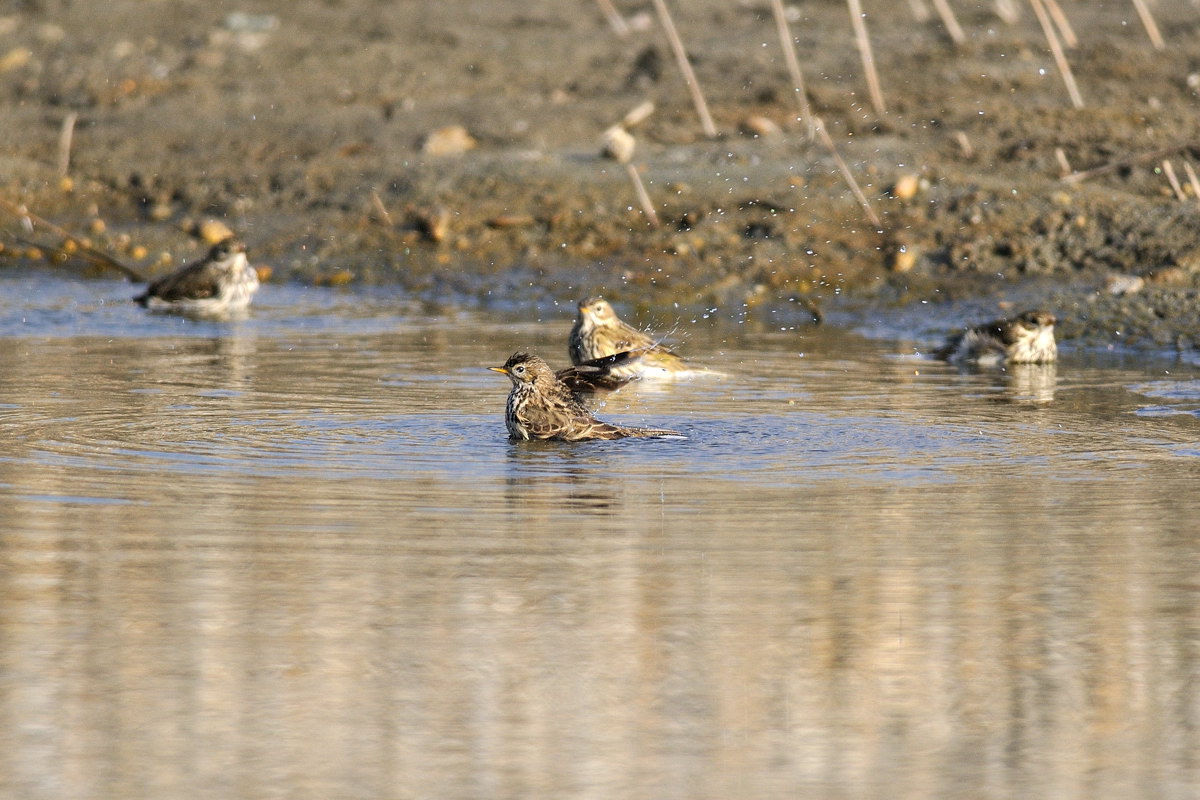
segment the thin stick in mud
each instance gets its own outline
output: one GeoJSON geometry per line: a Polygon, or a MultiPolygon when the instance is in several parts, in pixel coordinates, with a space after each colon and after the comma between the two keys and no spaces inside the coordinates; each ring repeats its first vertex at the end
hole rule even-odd
{"type": "Polygon", "coordinates": [[[956,46],[960,46],[966,41],[966,37],[952,9],[946,0],[933,0],[933,4],[939,15],[949,35],[956,46]]]}
{"type": "Polygon", "coordinates": [[[1156,50],[1164,50],[1166,46],[1165,42],[1150,10],[1144,0],[1133,0],[1133,4],[1152,44],[1156,50]]]}
{"type": "Polygon", "coordinates": [[[839,153],[831,137],[828,133],[820,117],[814,117],[818,136],[828,149],[838,168],[850,187],[852,192],[878,232],[883,230],[883,224],[872,208],[864,193],[859,186],[848,165],[839,153]]]}
{"type": "Polygon", "coordinates": [[[622,16],[610,0],[597,0],[597,4],[616,35],[621,38],[627,37],[630,32],[630,28],[622,16]]]}
{"type": "Polygon", "coordinates": [[[1064,183],[1076,183],[1122,169],[1141,162],[1156,160],[1183,150],[1200,148],[1200,142],[1182,142],[1174,145],[1135,155],[1086,170],[1069,175],[1061,179],[1064,183]]]}
{"type": "Polygon", "coordinates": [[[78,116],[77,112],[71,111],[63,120],[60,132],[58,154],[58,172],[60,176],[65,177],[69,174],[73,134],[78,116]]]}
{"type": "Polygon", "coordinates": [[[1030,0],[1030,3],[1048,41],[1054,60],[1066,87],[1073,106],[1077,109],[1082,109],[1085,105],[1065,56],[1051,20],[1041,0],[1030,0]]]}
{"type": "Polygon", "coordinates": [[[624,166],[634,187],[635,193],[650,226],[659,227],[659,220],[648,193],[641,178],[637,168],[634,164],[626,162],[624,166]]]}
{"type": "Polygon", "coordinates": [[[801,113],[808,126],[810,139],[816,137],[829,151],[844,179],[876,230],[883,230],[882,222],[871,206],[848,165],[840,155],[832,138],[825,129],[823,121],[812,112],[808,102],[797,57],[795,53],[795,44],[788,25],[781,0],[772,0],[772,7],[786,62],[794,83],[794,91],[801,108],[801,113]]]}
{"type": "Polygon", "coordinates": [[[808,98],[800,66],[795,50],[795,41],[790,32],[782,0],[771,0],[771,5],[787,68],[793,83],[794,93],[800,107],[801,116],[804,120],[807,128],[807,134],[810,141],[816,138],[816,126],[808,98]]]}
{"type": "Polygon", "coordinates": [[[1178,200],[1186,203],[1187,197],[1171,163],[1170,159],[1164,159],[1162,163],[1162,170],[1178,200]]]}
{"type": "Polygon", "coordinates": [[[915,21],[919,23],[924,23],[929,19],[930,13],[928,9],[924,4],[922,0],[908,0],[908,4],[913,15],[915,21]]]}
{"type": "Polygon", "coordinates": [[[1188,160],[1184,159],[1183,163],[1184,169],[1188,176],[1189,182],[1192,188],[1194,198],[1199,205],[1200,203],[1200,179],[1188,160]]]}
{"type": "Polygon", "coordinates": [[[664,0],[652,0],[662,26],[670,44],[700,119],[704,134],[709,138],[715,138],[718,133],[688,58],[685,48],[677,32],[669,11],[664,0]]]}
{"type": "Polygon", "coordinates": [[[860,0],[847,0],[851,21],[864,70],[870,97],[877,115],[882,116],[886,115],[886,108],[877,73],[865,22],[865,17],[860,0]]]}
{"type": "Polygon", "coordinates": [[[1075,48],[1078,44],[1078,39],[1068,19],[1056,0],[1045,0],[1045,4],[1048,12],[1058,29],[1062,38],[1064,45],[1068,48],[1075,48]]]}

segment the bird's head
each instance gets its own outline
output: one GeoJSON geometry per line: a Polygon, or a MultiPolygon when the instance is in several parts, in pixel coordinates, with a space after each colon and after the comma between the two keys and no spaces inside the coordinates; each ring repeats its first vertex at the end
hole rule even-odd
{"type": "Polygon", "coordinates": [[[579,301],[578,306],[580,317],[589,320],[595,324],[601,325],[610,323],[616,320],[616,315],[611,306],[606,300],[598,296],[592,296],[579,301]]]}
{"type": "Polygon", "coordinates": [[[527,353],[518,352],[512,355],[502,367],[489,367],[488,369],[508,376],[512,381],[514,385],[530,384],[546,375],[553,376],[553,372],[543,359],[527,353]]]}

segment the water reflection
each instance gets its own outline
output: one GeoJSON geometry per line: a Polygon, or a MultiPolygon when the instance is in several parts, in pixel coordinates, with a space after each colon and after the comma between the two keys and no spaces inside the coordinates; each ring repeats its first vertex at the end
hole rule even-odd
{"type": "Polygon", "coordinates": [[[342,324],[311,309],[302,327],[265,293],[254,317],[222,328],[168,328],[157,335],[62,335],[8,339],[0,354],[0,785],[11,797],[272,796],[306,797],[751,796],[1193,796],[1200,782],[1194,688],[1200,678],[1200,604],[1196,604],[1196,367],[1065,355],[1058,368],[972,374],[896,354],[904,348],[831,329],[804,335],[699,330],[688,342],[728,376],[612,395],[602,414],[632,425],[647,418],[688,431],[688,441],[509,443],[502,427],[505,388],[481,367],[520,347],[558,354],[570,321],[535,325],[485,317],[416,317],[368,306],[342,324]]]}
{"type": "Polygon", "coordinates": [[[969,365],[957,368],[962,375],[971,376],[988,386],[992,398],[997,401],[1022,405],[1044,405],[1054,401],[1057,385],[1058,363],[1028,364],[1007,364],[1002,367],[982,367],[969,365]]]}

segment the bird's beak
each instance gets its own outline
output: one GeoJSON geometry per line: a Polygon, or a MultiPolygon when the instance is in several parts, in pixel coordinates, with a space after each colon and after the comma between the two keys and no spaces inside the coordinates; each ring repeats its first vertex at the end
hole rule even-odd
{"type": "Polygon", "coordinates": [[[510,374],[508,369],[504,367],[487,367],[488,370],[496,372],[507,375],[510,374]]]}

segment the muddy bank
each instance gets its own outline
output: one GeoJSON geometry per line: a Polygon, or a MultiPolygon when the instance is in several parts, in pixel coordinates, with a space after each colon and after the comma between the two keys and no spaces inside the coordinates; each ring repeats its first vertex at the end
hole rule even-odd
{"type": "MultiPolygon", "coordinates": [[[[844,2],[804,2],[787,9],[810,98],[883,225],[874,227],[798,111],[769,4],[699,0],[672,7],[718,134],[707,138],[649,4],[618,3],[631,32],[618,37],[594,3],[525,2],[432,4],[267,1],[250,4],[117,0],[102,7],[46,1],[16,4],[0,19],[1,175],[4,193],[152,273],[196,256],[204,246],[183,232],[205,217],[219,219],[250,241],[256,261],[272,266],[274,280],[399,282],[419,294],[519,303],[602,289],[618,300],[649,308],[666,302],[733,309],[803,310],[842,291],[889,303],[991,292],[1031,277],[1062,289],[1048,298],[1078,336],[1099,336],[1139,314],[1138,293],[1099,295],[1113,275],[1133,276],[1155,294],[1154,342],[1194,335],[1195,288],[1200,284],[1200,210],[1184,164],[1200,165],[1200,61],[1194,56],[1200,13],[1188,0],[1165,0],[1153,7],[1166,47],[1156,51],[1129,3],[1060,2],[1080,43],[1066,51],[1084,106],[1074,109],[1033,13],[1005,22],[990,3],[954,3],[966,40],[956,47],[935,14],[919,20],[910,3],[865,4],[886,111],[871,104],[844,2]],[[633,159],[661,224],[650,226],[623,166],[600,156],[600,133],[647,100],[656,110],[636,127],[633,159]],[[75,118],[66,182],[60,174],[62,122],[75,118]],[[1062,180],[1063,175],[1112,166],[1084,180],[1062,180]],[[1182,200],[1164,174],[1164,159],[1178,176],[1182,200]]],[[[18,226],[5,219],[8,260],[30,256],[18,226]]]]}

